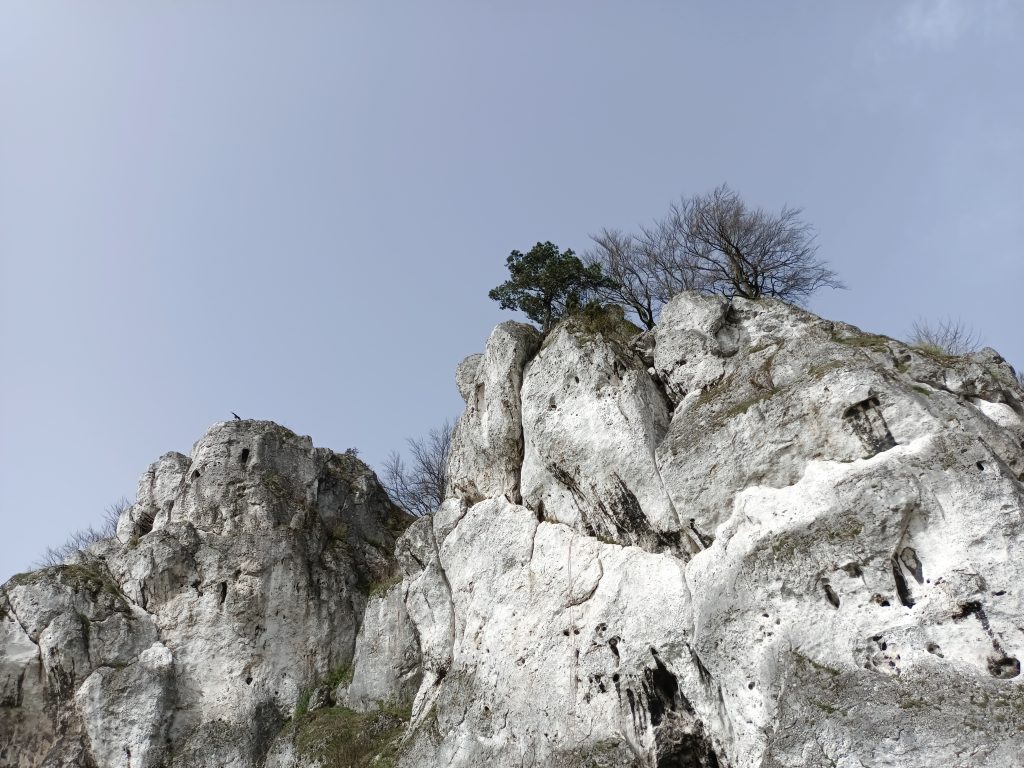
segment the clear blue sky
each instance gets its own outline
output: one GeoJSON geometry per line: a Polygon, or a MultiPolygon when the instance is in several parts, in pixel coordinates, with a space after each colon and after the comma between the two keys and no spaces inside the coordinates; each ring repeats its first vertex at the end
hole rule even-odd
{"type": "Polygon", "coordinates": [[[337,451],[355,445],[370,463],[461,410],[452,371],[462,356],[480,350],[493,324],[506,316],[485,295],[503,276],[506,254],[545,239],[580,251],[603,225],[628,228],[662,214],[672,199],[728,182],[755,205],[800,205],[819,232],[821,250],[851,289],[819,294],[811,309],[888,335],[905,335],[916,317],[962,317],[1011,360],[1024,365],[1020,296],[1024,273],[1024,5],[1014,0],[717,1],[377,2],[176,0],[172,2],[0,0],[0,580],[25,567],[69,531],[97,520],[106,505],[133,490],[147,464],[168,450],[188,451],[210,423],[238,414],[276,420],[337,451]]]}

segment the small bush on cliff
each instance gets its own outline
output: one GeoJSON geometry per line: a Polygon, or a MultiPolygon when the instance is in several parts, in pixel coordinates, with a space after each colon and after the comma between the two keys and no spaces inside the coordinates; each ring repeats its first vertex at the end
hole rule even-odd
{"type": "Polygon", "coordinates": [[[409,709],[382,705],[376,712],[360,713],[341,706],[322,709],[297,716],[294,723],[294,736],[297,752],[304,757],[313,759],[325,766],[345,766],[349,768],[360,768],[365,765],[383,768],[396,765],[400,737],[410,717],[409,709]]]}
{"type": "Polygon", "coordinates": [[[585,265],[570,249],[562,252],[551,242],[538,243],[528,252],[512,251],[506,261],[511,278],[490,291],[488,297],[499,302],[502,308],[518,310],[540,325],[543,332],[547,333],[559,319],[583,306],[596,292],[613,288],[616,282],[603,274],[600,264],[585,265]]]}
{"type": "Polygon", "coordinates": [[[961,321],[946,319],[937,323],[920,320],[914,322],[909,344],[933,355],[956,356],[964,356],[977,351],[980,346],[980,338],[975,331],[961,321]]]}
{"type": "Polygon", "coordinates": [[[83,552],[92,544],[98,541],[112,537],[116,534],[118,521],[122,513],[130,507],[132,503],[124,497],[105,509],[101,521],[97,527],[90,525],[71,534],[63,544],[55,547],[48,547],[41,558],[37,562],[38,567],[49,567],[63,564],[76,553],[83,552]]]}
{"type": "Polygon", "coordinates": [[[601,335],[606,340],[619,342],[625,345],[643,330],[627,319],[623,308],[616,304],[602,304],[598,302],[590,302],[579,312],[573,315],[569,321],[570,328],[591,336],[601,335]]]}

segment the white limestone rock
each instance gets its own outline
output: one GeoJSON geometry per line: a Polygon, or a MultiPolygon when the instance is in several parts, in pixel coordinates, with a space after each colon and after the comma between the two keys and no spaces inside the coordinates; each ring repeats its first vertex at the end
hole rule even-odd
{"type": "Polygon", "coordinates": [[[556,328],[526,369],[522,389],[522,417],[525,451],[522,469],[523,502],[543,519],[565,523],[590,535],[625,544],[636,544],[652,550],[679,549],[690,551],[690,543],[659,474],[655,452],[669,426],[668,404],[638,355],[619,341],[586,331],[570,322],[556,328]]]}
{"type": "Polygon", "coordinates": [[[448,495],[475,500],[502,494],[517,500],[520,495],[520,472],[523,446],[520,401],[523,368],[538,347],[540,340],[538,332],[530,326],[514,322],[504,322],[496,327],[488,340],[482,357],[472,356],[461,363],[457,372],[457,386],[468,403],[454,430],[448,469],[448,495]]]}
{"type": "Polygon", "coordinates": [[[353,659],[351,681],[340,685],[334,697],[338,702],[358,711],[370,711],[382,703],[411,704],[420,684],[422,673],[422,661],[416,631],[406,609],[407,586],[401,581],[382,595],[371,597],[366,608],[353,659]]]}
{"type": "Polygon", "coordinates": [[[18,738],[0,765],[100,764],[106,766],[260,766],[301,696],[332,672],[350,664],[370,585],[390,579],[394,569],[393,544],[410,519],[388,500],[370,469],[353,456],[314,448],[311,441],[269,422],[233,421],[215,425],[195,446],[186,466],[179,455],[168,454],[153,465],[140,482],[140,499],[120,520],[119,537],[68,565],[15,577],[0,590],[0,605],[7,606],[0,652],[0,679],[6,691],[33,674],[44,681],[32,700],[0,713],[0,736],[18,738]],[[31,722],[43,736],[23,737],[31,722]]]}
{"type": "Polygon", "coordinates": [[[169,454],[150,468],[114,542],[100,543],[78,562],[18,577],[0,588],[0,766],[77,764],[326,768],[339,753],[355,765],[640,768],[956,767],[1016,768],[1024,746],[1024,481],[1024,396],[1009,366],[991,349],[961,359],[914,348],[771,300],[745,301],[683,294],[665,307],[658,327],[633,339],[598,334],[566,322],[546,338],[515,322],[498,326],[483,353],[460,363],[455,380],[467,404],[453,440],[448,499],[431,515],[406,525],[361,461],[325,451],[275,425],[247,421],[216,425],[187,458],[169,454]]]}
{"type": "Polygon", "coordinates": [[[694,705],[683,696],[680,676],[696,674],[689,660],[687,627],[679,620],[689,614],[689,597],[683,575],[683,562],[674,557],[600,542],[560,523],[538,522],[532,511],[500,498],[473,505],[438,546],[435,570],[425,569],[421,578],[447,582],[435,592],[450,591],[455,624],[450,665],[442,675],[424,678],[401,765],[406,766],[550,766],[589,765],[588,759],[615,759],[606,765],[652,765],[659,745],[686,731],[686,742],[707,756],[711,737],[692,714],[694,705]]]}

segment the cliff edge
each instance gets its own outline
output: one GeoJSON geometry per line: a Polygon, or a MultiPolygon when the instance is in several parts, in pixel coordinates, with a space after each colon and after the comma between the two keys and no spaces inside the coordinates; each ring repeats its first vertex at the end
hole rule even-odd
{"type": "Polygon", "coordinates": [[[752,301],[682,294],[664,308],[658,327],[640,335],[622,324],[569,319],[544,338],[522,323],[503,323],[455,372],[466,407],[454,432],[447,499],[434,514],[408,522],[357,458],[325,451],[267,421],[217,424],[187,457],[169,453],[149,469],[115,539],[95,547],[80,562],[14,577],[0,592],[0,765],[223,766],[579,767],[1016,766],[1024,749],[1024,397],[1009,366],[993,350],[956,358],[916,348],[767,299],[752,301]]]}

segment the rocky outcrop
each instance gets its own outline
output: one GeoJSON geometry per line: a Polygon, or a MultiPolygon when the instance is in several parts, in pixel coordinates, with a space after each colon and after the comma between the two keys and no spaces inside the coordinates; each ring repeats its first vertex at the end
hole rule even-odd
{"type": "Polygon", "coordinates": [[[0,590],[0,687],[3,703],[0,713],[0,766],[258,766],[313,683],[350,664],[369,591],[392,576],[394,542],[408,520],[389,500],[370,470],[355,457],[312,447],[311,441],[269,422],[235,421],[215,425],[195,446],[190,457],[170,453],[154,463],[140,481],[137,503],[119,520],[118,539],[101,543],[72,563],[15,577],[0,590]]]}
{"type": "Polygon", "coordinates": [[[747,301],[683,294],[666,306],[655,330],[631,335],[590,318],[565,322],[543,339],[527,326],[505,322],[455,373],[466,407],[453,436],[447,501],[406,528],[367,468],[351,456],[333,454],[266,422],[217,425],[187,457],[168,453],[142,479],[137,502],[120,521],[118,537],[79,562],[18,577],[0,589],[0,748],[1,765],[219,765],[306,768],[335,765],[694,768],[1018,766],[1024,743],[1024,556],[1024,398],[1011,369],[993,350],[953,358],[819,318],[774,300],[747,301]]]}
{"type": "MultiPolygon", "coordinates": [[[[824,320],[785,304],[682,295],[665,308],[659,326],[629,343],[567,322],[506,383],[522,423],[521,502],[505,493],[455,495],[429,520],[418,521],[399,541],[404,578],[382,602],[403,600],[407,612],[374,613],[378,633],[400,637],[406,613],[420,639],[422,679],[399,760],[401,766],[696,766],[1017,765],[1024,731],[1024,599],[1020,590],[1024,518],[1024,406],[1011,369],[991,349],[966,358],[947,357],[824,320]]],[[[501,375],[503,369],[473,357],[474,380],[501,375]]],[[[462,460],[462,487],[480,486],[471,467],[462,460]]],[[[405,694],[383,688],[377,701],[405,694]]]]}
{"type": "Polygon", "coordinates": [[[541,336],[532,326],[506,321],[496,327],[488,340],[484,353],[467,357],[458,367],[455,380],[467,407],[454,428],[448,475],[448,495],[467,499],[475,500],[504,495],[515,501],[520,498],[520,472],[522,463],[523,439],[520,392],[524,367],[539,345],[541,336]]]}

